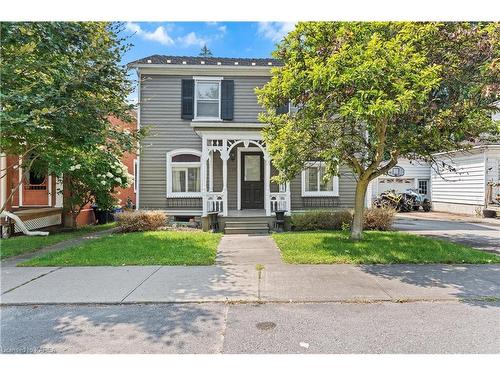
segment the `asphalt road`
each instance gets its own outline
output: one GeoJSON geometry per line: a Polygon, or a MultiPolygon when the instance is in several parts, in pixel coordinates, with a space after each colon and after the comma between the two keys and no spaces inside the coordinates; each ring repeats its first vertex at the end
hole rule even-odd
{"type": "Polygon", "coordinates": [[[30,305],[1,307],[1,352],[6,353],[500,353],[500,301],[484,299],[459,302],[363,303],[328,303],[300,304],[296,303],[238,304],[210,303],[106,305],[30,305]]]}

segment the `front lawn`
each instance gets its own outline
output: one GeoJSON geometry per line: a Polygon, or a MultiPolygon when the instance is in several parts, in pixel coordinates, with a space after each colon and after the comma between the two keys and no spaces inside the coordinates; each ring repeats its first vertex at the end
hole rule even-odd
{"type": "Polygon", "coordinates": [[[30,236],[22,235],[0,240],[0,259],[2,259],[18,255],[35,251],[44,247],[74,238],[83,236],[87,234],[112,228],[116,225],[114,222],[102,225],[91,225],[85,226],[75,231],[52,233],[47,236],[30,236]]]}
{"type": "Polygon", "coordinates": [[[222,235],[198,231],[153,231],[151,232],[117,233],[97,239],[88,241],[78,246],[58,252],[52,253],[24,262],[20,266],[112,266],[135,265],[214,265],[217,247],[222,235]]]}
{"type": "Polygon", "coordinates": [[[364,240],[357,242],[349,240],[349,232],[335,231],[320,231],[316,232],[296,232],[274,233],[273,237],[281,251],[284,261],[288,263],[301,264],[329,264],[340,263],[363,264],[381,264],[404,263],[424,264],[429,263],[500,263],[500,256],[475,250],[469,247],[441,240],[434,239],[398,232],[386,232],[370,231],[364,232],[364,240]]]}

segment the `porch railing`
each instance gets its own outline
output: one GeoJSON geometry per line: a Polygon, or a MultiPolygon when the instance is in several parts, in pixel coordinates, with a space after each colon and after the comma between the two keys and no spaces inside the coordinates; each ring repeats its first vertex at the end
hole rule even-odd
{"type": "Polygon", "coordinates": [[[270,195],[270,206],[271,212],[280,211],[287,211],[288,207],[288,203],[287,201],[288,197],[286,192],[271,192],[270,195]]]}
{"type": "Polygon", "coordinates": [[[224,203],[224,193],[222,192],[208,192],[206,193],[205,194],[205,208],[207,213],[219,212],[223,212],[224,206],[223,201],[224,203]]]}

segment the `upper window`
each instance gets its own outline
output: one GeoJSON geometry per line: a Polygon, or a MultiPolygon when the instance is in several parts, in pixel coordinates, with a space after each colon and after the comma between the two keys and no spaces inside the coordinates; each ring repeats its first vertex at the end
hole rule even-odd
{"type": "Polygon", "coordinates": [[[338,177],[335,176],[325,181],[324,177],[325,175],[325,166],[323,162],[309,162],[302,173],[302,196],[338,196],[338,177]]]}
{"type": "Polygon", "coordinates": [[[221,80],[215,80],[195,79],[195,119],[220,119],[220,108],[221,80]]]}
{"type": "Polygon", "coordinates": [[[201,169],[200,152],[195,150],[178,150],[167,153],[167,197],[201,197],[201,169]]]}

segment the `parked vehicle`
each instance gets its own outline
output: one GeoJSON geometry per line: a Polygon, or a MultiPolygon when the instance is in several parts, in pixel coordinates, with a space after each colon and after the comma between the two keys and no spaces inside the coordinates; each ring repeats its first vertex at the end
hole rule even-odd
{"type": "Polygon", "coordinates": [[[384,208],[391,208],[399,212],[409,212],[413,210],[417,211],[421,206],[425,212],[429,212],[431,208],[431,201],[423,195],[418,193],[415,189],[408,189],[403,193],[399,193],[394,190],[389,190],[382,193],[377,197],[373,203],[375,207],[384,208]]]}

